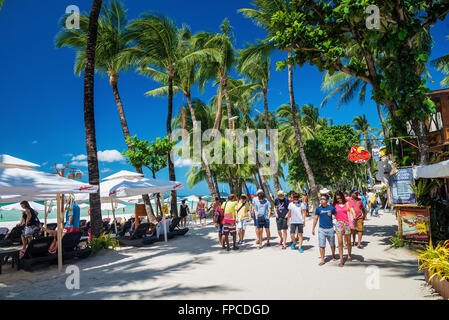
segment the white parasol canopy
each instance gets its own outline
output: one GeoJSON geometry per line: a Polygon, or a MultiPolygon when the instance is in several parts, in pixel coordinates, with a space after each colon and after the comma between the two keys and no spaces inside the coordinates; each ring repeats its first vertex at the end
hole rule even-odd
{"type": "Polygon", "coordinates": [[[103,179],[104,180],[111,180],[123,178],[124,179],[130,179],[143,178],[144,176],[145,175],[134,172],[123,170],[118,172],[103,179]]]}
{"type": "Polygon", "coordinates": [[[189,196],[185,198],[181,199],[184,200],[193,202],[197,202],[199,201],[198,196],[192,195],[190,196],[189,196]]]}
{"type": "Polygon", "coordinates": [[[1,154],[0,157],[0,167],[10,167],[23,168],[40,167],[40,165],[29,162],[6,154],[1,154]]]}
{"type": "Polygon", "coordinates": [[[413,175],[414,179],[429,178],[448,178],[449,176],[449,160],[447,160],[431,165],[417,166],[413,168],[413,175]]]}
{"type": "Polygon", "coordinates": [[[31,169],[4,167],[0,167],[0,195],[47,195],[79,193],[92,193],[97,191],[99,187],[61,177],[57,175],[47,173],[31,169]]]}
{"type": "MultiPolygon", "coordinates": [[[[17,203],[15,203],[8,205],[0,207],[0,210],[11,211],[11,210],[22,211],[24,210],[21,206],[19,202],[17,203]]],[[[30,200],[29,204],[33,210],[44,212],[45,210],[45,206],[35,202],[31,201],[30,200]]]]}
{"type": "Polygon", "coordinates": [[[109,190],[109,197],[114,198],[119,198],[136,196],[145,194],[156,193],[161,193],[173,190],[179,190],[183,189],[183,185],[181,182],[144,178],[132,180],[122,179],[113,180],[114,184],[109,190]]]}

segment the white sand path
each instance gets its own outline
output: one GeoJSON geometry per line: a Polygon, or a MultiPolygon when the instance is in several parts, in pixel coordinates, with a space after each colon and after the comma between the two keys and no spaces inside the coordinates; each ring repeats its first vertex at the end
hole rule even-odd
{"type": "MultiPolygon", "coordinates": [[[[0,299],[193,299],[197,300],[212,299],[434,299],[441,299],[425,283],[423,273],[417,270],[416,254],[405,248],[392,249],[388,240],[397,229],[394,216],[388,211],[379,218],[370,218],[365,224],[364,249],[354,248],[352,262],[347,262],[343,268],[338,267],[338,261],[331,261],[320,267],[317,235],[311,236],[312,217],[308,218],[305,230],[304,254],[288,249],[282,250],[278,244],[275,220],[271,218],[272,246],[258,250],[255,241],[255,234],[252,222],[248,227],[246,239],[251,241],[241,246],[240,250],[227,252],[219,248],[216,231],[211,224],[202,228],[194,226],[186,236],[174,238],[167,243],[156,243],[150,246],[137,248],[121,248],[115,252],[103,251],[84,260],[73,260],[80,269],[80,290],[68,290],[65,285],[67,274],[57,272],[57,266],[45,267],[41,270],[30,272],[12,270],[8,265],[3,268],[4,272],[0,277],[0,299]],[[377,268],[379,272],[379,288],[368,288],[366,284],[371,273],[366,273],[377,268]]],[[[329,246],[326,253],[330,255],[329,246]]]]}

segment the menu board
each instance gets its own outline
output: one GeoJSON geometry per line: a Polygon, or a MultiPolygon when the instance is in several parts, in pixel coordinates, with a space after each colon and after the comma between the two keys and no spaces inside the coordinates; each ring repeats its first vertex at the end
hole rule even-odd
{"type": "Polygon", "coordinates": [[[394,176],[390,176],[390,185],[392,196],[392,200],[393,204],[416,204],[416,198],[412,188],[410,186],[414,184],[412,168],[398,168],[398,174],[394,176]]]}
{"type": "Polygon", "coordinates": [[[400,214],[402,229],[402,237],[407,240],[429,241],[430,237],[430,216],[428,208],[420,208],[406,207],[404,208],[400,208],[399,212],[400,214]]]}

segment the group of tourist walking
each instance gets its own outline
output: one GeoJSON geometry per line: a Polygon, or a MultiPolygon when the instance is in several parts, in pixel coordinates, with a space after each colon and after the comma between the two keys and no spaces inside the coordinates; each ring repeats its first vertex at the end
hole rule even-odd
{"type": "MultiPolygon", "coordinates": [[[[211,207],[214,213],[214,225],[217,229],[220,246],[224,249],[231,250],[230,235],[232,239],[232,250],[238,250],[240,245],[245,243],[245,231],[252,219],[257,237],[256,243],[259,249],[271,246],[270,219],[274,213],[279,239],[279,244],[283,250],[287,248],[288,232],[291,243],[289,248],[303,254],[303,235],[309,213],[308,198],[294,191],[289,193],[289,199],[283,191],[279,191],[275,200],[273,209],[263,190],[258,190],[257,195],[252,199],[243,193],[239,199],[235,194],[230,194],[227,200],[223,202],[216,198],[211,207]],[[264,243],[264,231],[265,229],[266,242],[264,243]]],[[[345,262],[343,252],[345,247],[347,251],[347,260],[351,261],[352,247],[356,246],[361,250],[364,224],[367,214],[366,206],[362,200],[358,191],[352,190],[349,195],[342,191],[336,191],[332,199],[329,193],[320,193],[320,206],[315,209],[312,230],[312,236],[316,236],[316,228],[318,224],[318,241],[321,259],[319,265],[325,264],[325,251],[327,242],[330,247],[333,260],[337,260],[336,253],[335,235],[337,235],[338,248],[340,261],[339,266],[343,266],[345,262]]]]}

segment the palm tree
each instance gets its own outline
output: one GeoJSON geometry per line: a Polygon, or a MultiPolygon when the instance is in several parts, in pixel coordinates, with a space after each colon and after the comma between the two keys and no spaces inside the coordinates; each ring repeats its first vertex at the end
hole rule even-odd
{"type": "Polygon", "coordinates": [[[4,3],[4,0],[0,0],[0,8],[1,10],[4,3]]]}
{"type": "MultiPolygon", "coordinates": [[[[237,70],[259,86],[263,96],[265,120],[265,124],[270,147],[270,152],[274,152],[275,148],[273,139],[271,137],[271,130],[267,96],[268,90],[268,84],[270,76],[270,68],[271,62],[269,54],[272,52],[260,50],[258,46],[250,44],[246,49],[241,51],[237,66],[237,70]]],[[[273,169],[273,178],[275,193],[276,195],[280,189],[280,184],[277,171],[273,169]]],[[[276,160],[278,159],[277,154],[275,154],[276,160]]]]}
{"type": "MultiPolygon", "coordinates": [[[[361,144],[372,154],[372,147],[373,143],[377,143],[377,137],[382,134],[380,129],[371,127],[367,119],[365,114],[362,116],[358,116],[353,119],[352,124],[353,122],[353,127],[359,136],[361,140],[361,144]]],[[[373,157],[367,162],[368,166],[368,171],[371,181],[373,181],[371,165],[372,165],[373,157]]]]}
{"type": "MultiPolygon", "coordinates": [[[[190,37],[190,31],[186,25],[179,29],[172,20],[165,16],[152,13],[150,14],[145,14],[130,23],[127,34],[129,38],[135,41],[136,45],[126,50],[122,55],[123,63],[136,64],[141,66],[141,69],[150,74],[152,69],[155,74],[165,73],[168,78],[167,81],[168,109],[166,123],[167,135],[171,139],[172,129],[171,125],[173,109],[173,94],[174,82],[177,65],[182,64],[190,59],[195,59],[197,55],[195,51],[189,55],[185,55],[185,48],[190,37]]],[[[169,177],[172,182],[176,180],[174,164],[171,154],[169,154],[168,161],[169,177]]],[[[173,214],[177,216],[177,195],[176,191],[171,191],[171,209],[173,214]]]]}
{"type": "MultiPolygon", "coordinates": [[[[98,22],[98,33],[96,49],[96,71],[101,74],[108,74],[113,94],[115,100],[124,138],[127,144],[130,149],[129,139],[130,135],[122,101],[119,93],[118,86],[119,73],[131,67],[121,60],[121,56],[126,49],[128,49],[131,41],[126,35],[128,23],[126,15],[127,11],[119,0],[111,0],[109,6],[103,4],[100,16],[98,22]]],[[[80,76],[85,67],[86,56],[85,51],[88,28],[88,17],[86,13],[80,16],[80,29],[69,29],[65,28],[65,19],[63,19],[63,29],[57,34],[55,42],[58,49],[65,46],[75,48],[77,52],[75,64],[75,73],[80,76]]],[[[148,195],[142,195],[151,220],[155,220],[156,218],[153,212],[150,199],[148,195]]],[[[136,168],[136,172],[143,174],[143,168],[136,168]]]]}
{"type": "MultiPolygon", "coordinates": [[[[441,86],[445,87],[449,85],[449,54],[447,54],[434,60],[431,63],[436,69],[445,74],[445,78],[441,81],[441,86]]],[[[449,40],[449,36],[447,36],[448,41],[449,40]]]]}
{"type": "MultiPolygon", "coordinates": [[[[96,43],[97,39],[98,19],[102,4],[102,0],[94,0],[89,18],[89,25],[87,34],[86,51],[86,59],[84,83],[84,115],[86,139],[87,158],[88,164],[89,183],[93,185],[100,185],[96,140],[94,112],[94,85],[95,63],[96,43]]],[[[92,233],[94,237],[99,237],[103,230],[101,211],[100,190],[96,193],[91,193],[89,196],[90,208],[91,212],[90,214],[92,233]]]]}
{"type": "MultiPolygon", "coordinates": [[[[181,91],[186,97],[193,126],[192,130],[198,130],[198,124],[192,102],[191,91],[192,86],[198,83],[198,73],[196,72],[198,65],[210,63],[210,58],[209,54],[211,51],[207,49],[201,49],[195,50],[194,42],[190,43],[186,43],[184,55],[188,56],[194,53],[197,55],[195,59],[180,60],[177,65],[173,82],[173,91],[176,92],[181,91]]],[[[214,198],[219,196],[214,188],[211,170],[205,153],[201,145],[201,155],[202,163],[205,169],[206,177],[205,177],[210,193],[214,198]]],[[[142,74],[148,75],[155,80],[164,84],[168,83],[168,75],[148,67],[142,70],[142,74]]],[[[166,85],[165,86],[149,91],[145,94],[152,96],[166,96],[168,92],[168,86],[166,85]]]]}
{"type": "MultiPolygon", "coordinates": [[[[290,4],[290,2],[286,0],[256,0],[251,3],[257,8],[255,9],[240,9],[239,12],[241,12],[247,17],[251,19],[259,26],[263,28],[267,31],[267,37],[265,42],[269,47],[270,43],[270,39],[274,36],[274,32],[271,26],[271,22],[272,16],[281,10],[288,11],[290,4]]],[[[296,142],[298,150],[309,180],[312,200],[314,207],[318,207],[319,203],[318,198],[318,190],[313,172],[310,166],[305,153],[301,133],[298,122],[296,106],[293,89],[293,68],[290,63],[288,66],[288,84],[290,100],[290,105],[292,109],[292,117],[296,142]]],[[[292,50],[288,50],[288,55],[289,61],[293,54],[292,50]]]]}
{"type": "Polygon", "coordinates": [[[228,77],[236,61],[235,50],[232,44],[232,39],[233,37],[228,19],[225,18],[220,26],[221,33],[215,34],[205,33],[205,32],[197,34],[196,41],[203,48],[207,48],[212,49],[215,54],[214,58],[214,62],[206,64],[202,64],[198,71],[199,73],[199,77],[200,85],[203,86],[207,80],[216,79],[219,83],[218,96],[216,106],[217,108],[214,129],[219,130],[221,125],[222,110],[222,92],[224,93],[228,120],[228,128],[232,129],[232,119],[231,105],[228,87],[228,77]]]}
{"type": "MultiPolygon", "coordinates": [[[[322,106],[326,105],[331,98],[339,95],[340,97],[337,108],[339,109],[342,104],[348,104],[354,99],[356,94],[358,93],[359,101],[360,105],[363,105],[366,99],[368,83],[342,72],[338,72],[332,75],[328,71],[323,75],[322,88],[323,91],[330,91],[330,93],[326,96],[321,105],[322,106]]],[[[377,109],[383,132],[385,137],[388,137],[388,131],[382,111],[379,103],[376,103],[377,109]]]]}

